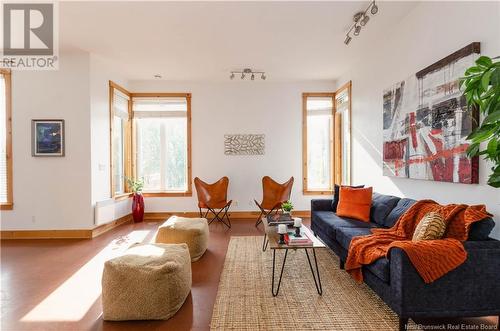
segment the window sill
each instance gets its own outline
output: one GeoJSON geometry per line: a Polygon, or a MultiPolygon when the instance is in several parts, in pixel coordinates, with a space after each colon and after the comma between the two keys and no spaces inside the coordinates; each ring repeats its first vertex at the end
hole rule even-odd
{"type": "Polygon", "coordinates": [[[133,193],[122,193],[124,194],[119,194],[114,196],[114,200],[117,201],[119,201],[127,199],[131,197],[132,195],[133,197],[133,193]]]}
{"type": "Polygon", "coordinates": [[[13,210],[13,203],[1,203],[0,206],[0,210],[13,210]]]}
{"type": "Polygon", "coordinates": [[[192,195],[192,191],[186,191],[184,192],[143,192],[143,196],[146,197],[191,197],[192,195]]]}
{"type": "Polygon", "coordinates": [[[335,193],[332,191],[319,191],[303,190],[303,195],[332,195],[335,193]]]}

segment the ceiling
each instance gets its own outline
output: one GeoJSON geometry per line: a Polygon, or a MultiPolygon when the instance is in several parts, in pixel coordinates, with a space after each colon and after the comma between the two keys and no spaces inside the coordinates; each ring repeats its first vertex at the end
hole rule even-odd
{"type": "Polygon", "coordinates": [[[350,63],[362,54],[369,51],[415,6],[416,2],[379,2],[379,13],[371,19],[358,37],[354,38],[348,48],[343,42],[354,13],[367,7],[369,1],[335,2],[258,2],[60,2],[60,49],[75,48],[82,49],[113,63],[128,79],[153,79],[154,74],[161,74],[164,80],[228,80],[229,71],[246,67],[266,71],[270,80],[333,80],[346,71],[350,63]]]}

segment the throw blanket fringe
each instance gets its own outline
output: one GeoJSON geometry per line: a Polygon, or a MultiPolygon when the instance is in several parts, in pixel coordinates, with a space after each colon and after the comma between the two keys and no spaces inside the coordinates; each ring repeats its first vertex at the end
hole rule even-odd
{"type": "Polygon", "coordinates": [[[388,229],[373,229],[371,235],[352,238],[345,267],[352,277],[359,282],[363,282],[362,266],[369,264],[382,257],[389,255],[391,248],[399,247],[405,252],[425,283],[431,283],[465,262],[467,254],[461,241],[466,241],[471,224],[489,216],[484,205],[471,206],[452,204],[443,206],[431,200],[422,200],[417,202],[404,213],[393,227],[388,229]],[[412,238],[415,228],[424,215],[432,211],[442,213],[447,225],[447,229],[444,238],[439,240],[428,240],[413,242],[412,238]]]}

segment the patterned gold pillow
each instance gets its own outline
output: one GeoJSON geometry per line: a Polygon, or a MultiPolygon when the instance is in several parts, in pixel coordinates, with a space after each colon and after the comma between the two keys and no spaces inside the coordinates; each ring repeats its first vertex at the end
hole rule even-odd
{"type": "Polygon", "coordinates": [[[416,228],[413,235],[412,241],[441,239],[445,233],[446,227],[443,216],[437,212],[429,212],[421,219],[416,228]]]}

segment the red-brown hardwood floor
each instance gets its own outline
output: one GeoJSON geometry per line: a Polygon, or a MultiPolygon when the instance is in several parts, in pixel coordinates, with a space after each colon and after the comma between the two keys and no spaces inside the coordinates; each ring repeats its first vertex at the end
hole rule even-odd
{"type": "MultiPolygon", "coordinates": [[[[128,224],[119,227],[92,240],[9,240],[1,242],[1,331],[46,330],[68,330],[72,331],[97,330],[208,330],[219,281],[230,236],[251,235],[262,235],[262,226],[255,228],[253,220],[233,220],[231,230],[220,224],[213,223],[210,227],[209,249],[200,260],[192,264],[193,276],[192,290],[185,303],[176,315],[168,321],[105,322],[101,319],[100,278],[104,260],[119,253],[121,249],[136,241],[151,242],[159,223],[128,224]]],[[[443,320],[425,321],[429,323],[465,323],[495,325],[496,317],[462,320],[443,320]]]]}

